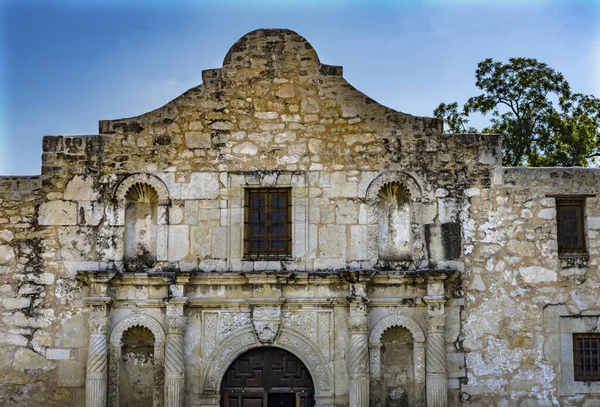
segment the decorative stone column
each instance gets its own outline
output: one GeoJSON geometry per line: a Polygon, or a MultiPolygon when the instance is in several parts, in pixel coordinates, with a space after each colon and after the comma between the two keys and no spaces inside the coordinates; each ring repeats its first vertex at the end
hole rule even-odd
{"type": "Polygon", "coordinates": [[[350,407],[369,407],[369,390],[370,384],[369,369],[368,329],[366,300],[359,297],[351,300],[350,305],[350,317],[349,321],[350,333],[350,343],[347,355],[349,379],[349,403],[350,407]]]}
{"type": "Polygon", "coordinates": [[[185,384],[185,367],[184,344],[183,337],[186,325],[187,319],[184,315],[184,307],[187,303],[188,299],[184,297],[171,298],[167,303],[165,320],[166,332],[165,355],[165,400],[164,407],[182,407],[184,402],[185,384]]]}
{"type": "Polygon", "coordinates": [[[427,402],[427,407],[444,407],[448,405],[447,386],[447,370],[445,340],[445,322],[446,318],[444,305],[446,301],[444,293],[444,285],[442,279],[437,278],[428,280],[428,294],[424,299],[428,307],[428,329],[426,354],[427,358],[426,364],[427,372],[426,382],[427,402]]]}
{"type": "Polygon", "coordinates": [[[106,296],[99,297],[89,297],[85,299],[85,304],[90,306],[90,314],[88,322],[90,337],[88,349],[88,353],[86,375],[86,407],[106,407],[107,403],[108,361],[107,336],[109,321],[109,306],[113,299],[106,296]]]}

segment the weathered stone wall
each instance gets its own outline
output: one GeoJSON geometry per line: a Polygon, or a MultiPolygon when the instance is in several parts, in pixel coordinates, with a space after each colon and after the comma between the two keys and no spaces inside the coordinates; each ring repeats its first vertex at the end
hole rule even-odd
{"type": "Polygon", "coordinates": [[[48,230],[38,224],[37,209],[46,198],[40,177],[5,177],[0,180],[0,279],[2,314],[0,325],[0,404],[9,406],[41,405],[54,406],[75,405],[85,395],[82,386],[85,380],[85,357],[88,337],[84,318],[71,332],[62,323],[69,318],[76,320],[80,311],[73,300],[77,295],[78,285],[74,274],[68,275],[60,258],[56,230],[48,230]]]}
{"type": "MultiPolygon", "coordinates": [[[[586,199],[586,232],[590,258],[585,268],[557,258],[555,201],[548,194],[597,194],[597,170],[502,168],[498,136],[442,133],[442,121],[407,115],[381,106],[346,83],[341,68],[321,64],[313,48],[300,36],[288,30],[259,30],[242,37],[226,56],[222,68],[203,71],[203,83],[157,110],[132,118],[100,122],[100,136],[44,137],[41,177],[1,179],[0,185],[0,258],[2,309],[0,332],[0,405],[84,405],[90,321],[96,339],[105,339],[111,355],[108,359],[108,404],[116,403],[120,373],[133,374],[134,366],[121,367],[123,332],[135,326],[148,327],[154,338],[153,379],[148,365],[145,378],[154,385],[154,399],[177,400],[181,375],[185,372],[185,403],[195,406],[214,406],[218,401],[218,376],[233,353],[266,343],[258,341],[258,325],[280,324],[273,343],[299,355],[316,379],[319,406],[345,406],[351,401],[352,335],[369,346],[371,372],[381,368],[381,335],[390,327],[406,328],[413,339],[412,372],[406,376],[417,405],[425,403],[425,370],[437,373],[444,362],[450,405],[594,405],[591,398],[563,395],[587,390],[561,377],[563,338],[580,326],[568,315],[584,315],[580,323],[589,327],[598,307],[597,247],[600,212],[596,198],[586,199]],[[243,255],[243,203],[245,187],[291,187],[293,238],[292,258],[280,261],[252,261],[243,255]],[[382,226],[386,237],[394,227],[411,228],[395,237],[402,250],[377,245],[382,226]],[[127,207],[134,185],[143,185],[144,205],[139,211],[127,207]],[[255,320],[255,310],[279,306],[276,320],[255,320]],[[425,348],[436,334],[439,347],[429,350],[437,362],[425,367],[425,348]],[[384,186],[397,185],[393,198],[379,206],[384,186]],[[130,241],[150,222],[143,246],[130,241]],[[350,315],[350,307],[361,307],[366,299],[366,317],[350,315]],[[176,359],[181,331],[185,361],[176,359]],[[398,210],[397,217],[382,218],[387,211],[398,210]],[[140,257],[126,258],[141,247],[140,257]]],[[[358,359],[357,376],[366,367],[358,359]]]]}
{"type": "MultiPolygon", "coordinates": [[[[561,365],[561,325],[560,316],[600,315],[598,297],[600,278],[597,267],[599,259],[598,238],[600,207],[597,197],[587,198],[585,204],[585,225],[589,260],[585,266],[559,259],[558,254],[556,212],[554,195],[596,195],[600,184],[600,172],[594,169],[568,168],[504,168],[504,185],[473,194],[470,200],[471,219],[464,223],[465,251],[465,307],[462,313],[463,327],[460,344],[466,353],[467,382],[461,386],[463,400],[476,405],[532,406],[543,405],[594,406],[599,402],[597,389],[592,391],[595,395],[564,396],[565,392],[561,385],[561,377],[572,373],[572,365],[561,365]]],[[[567,352],[572,354],[572,347],[567,352]]]]}

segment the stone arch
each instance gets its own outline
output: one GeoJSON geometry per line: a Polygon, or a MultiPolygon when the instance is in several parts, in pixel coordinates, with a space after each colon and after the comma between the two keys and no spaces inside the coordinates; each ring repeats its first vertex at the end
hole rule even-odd
{"type": "Polygon", "coordinates": [[[368,259],[373,267],[387,269],[415,269],[427,266],[427,252],[425,244],[425,236],[423,222],[423,189],[419,181],[407,172],[387,171],[382,173],[371,182],[366,191],[365,200],[368,205],[367,229],[368,237],[368,243],[367,253],[368,259]],[[379,205],[381,198],[390,194],[381,193],[387,189],[394,190],[401,195],[405,202],[402,217],[403,228],[398,230],[408,231],[408,237],[402,237],[399,241],[403,241],[402,250],[398,253],[385,256],[380,248],[384,241],[380,237],[380,229],[384,222],[379,222],[385,214],[381,213],[379,205]]]}
{"type": "Polygon", "coordinates": [[[262,344],[256,338],[253,327],[248,327],[230,336],[217,347],[207,359],[203,377],[204,393],[218,394],[223,376],[230,365],[241,355],[248,350],[259,347],[270,346],[278,347],[286,350],[298,357],[305,364],[313,379],[316,399],[332,396],[333,389],[332,374],[325,358],[320,350],[292,329],[282,327],[278,337],[273,344],[262,344]]]}
{"type": "Polygon", "coordinates": [[[383,333],[388,329],[394,327],[401,327],[405,328],[411,333],[413,340],[413,352],[414,374],[416,384],[415,395],[417,401],[417,405],[424,405],[424,401],[426,397],[425,381],[426,377],[425,350],[425,343],[426,337],[424,332],[420,325],[413,319],[404,315],[397,315],[393,314],[384,317],[374,324],[369,337],[369,353],[371,378],[373,387],[374,382],[381,380],[381,361],[382,357],[381,353],[382,347],[381,338],[383,333]]]}
{"type": "Polygon", "coordinates": [[[152,187],[158,195],[159,204],[164,203],[169,200],[169,192],[167,187],[163,181],[156,176],[146,173],[138,173],[129,176],[123,180],[121,182],[116,189],[114,196],[117,202],[124,202],[126,198],[126,195],[130,188],[135,184],[146,184],[152,187]]]}
{"type": "Polygon", "coordinates": [[[411,333],[415,342],[425,342],[425,333],[418,323],[413,319],[404,315],[389,315],[380,319],[373,327],[370,334],[369,342],[376,343],[380,343],[383,332],[389,328],[396,326],[407,328],[411,333]]]}
{"type": "Polygon", "coordinates": [[[133,327],[138,326],[144,327],[150,330],[154,336],[155,385],[154,394],[154,402],[153,407],[162,407],[164,399],[164,355],[165,341],[166,337],[164,328],[160,322],[151,316],[142,314],[133,314],[125,317],[118,321],[110,331],[109,340],[109,352],[108,407],[119,407],[119,388],[122,352],[122,338],[125,331],[133,327]]]}
{"type": "MultiPolygon", "coordinates": [[[[166,260],[167,256],[167,252],[166,245],[161,245],[157,243],[167,241],[167,229],[159,226],[168,224],[168,216],[170,204],[170,195],[167,187],[163,181],[157,177],[153,175],[145,173],[138,173],[129,176],[120,182],[114,193],[114,203],[112,207],[113,216],[108,218],[112,226],[126,226],[126,206],[130,197],[148,192],[147,200],[151,200],[152,204],[152,218],[151,222],[152,226],[148,235],[153,237],[148,238],[151,243],[148,251],[142,250],[145,268],[149,268],[155,261],[166,260]],[[131,191],[137,191],[139,194],[132,194],[131,191]]],[[[131,252],[137,252],[140,250],[129,250],[126,246],[121,249],[125,257],[131,257],[131,252]]],[[[124,230],[120,241],[125,241],[124,237],[128,234],[128,230],[124,230]]],[[[138,244],[132,241],[133,246],[138,244]]]]}

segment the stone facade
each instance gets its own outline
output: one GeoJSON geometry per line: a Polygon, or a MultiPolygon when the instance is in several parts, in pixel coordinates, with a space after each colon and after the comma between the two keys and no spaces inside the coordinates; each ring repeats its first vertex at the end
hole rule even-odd
{"type": "Polygon", "coordinates": [[[440,406],[466,404],[476,406],[592,406],[600,404],[600,384],[573,381],[571,333],[596,331],[600,314],[599,289],[600,206],[596,197],[600,172],[590,169],[548,169],[502,168],[499,137],[479,134],[444,134],[441,121],[392,111],[362,94],[344,80],[341,67],[322,64],[311,45],[289,30],[259,30],[245,35],[229,50],[221,68],[203,71],[203,83],[158,109],[134,118],[101,121],[99,136],[44,137],[41,176],[0,179],[0,293],[3,307],[0,330],[0,404],[19,406],[147,406],[218,406],[224,372],[245,350],[279,346],[304,362],[314,382],[314,398],[316,406],[440,406]],[[291,254],[276,259],[250,257],[244,252],[245,190],[258,187],[291,189],[291,254]],[[556,195],[584,195],[587,255],[566,258],[558,255],[555,199],[556,195]]]}

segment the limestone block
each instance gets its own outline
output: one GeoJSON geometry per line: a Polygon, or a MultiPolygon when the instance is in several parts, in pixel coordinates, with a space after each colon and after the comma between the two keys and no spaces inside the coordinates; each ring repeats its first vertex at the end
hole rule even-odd
{"type": "Polygon", "coordinates": [[[60,360],[58,363],[58,385],[64,387],[81,387],[85,385],[86,369],[86,365],[80,362],[73,360],[60,360]]]}
{"type": "Polygon", "coordinates": [[[20,346],[27,346],[28,342],[28,341],[24,336],[16,334],[4,333],[0,332],[0,343],[4,344],[20,346]]]}
{"type": "Polygon", "coordinates": [[[93,181],[92,177],[87,176],[83,176],[77,175],[70,180],[67,185],[65,189],[64,196],[64,200],[71,201],[94,201],[99,198],[99,194],[94,190],[93,185],[93,181]]]}
{"type": "Polygon", "coordinates": [[[87,333],[88,313],[83,314],[77,314],[63,321],[57,332],[55,344],[56,348],[79,348],[88,346],[89,336],[82,333],[87,333]]]}
{"type": "Polygon", "coordinates": [[[292,98],[295,96],[295,92],[294,87],[292,84],[283,84],[276,93],[276,96],[282,98],[286,99],[288,98],[292,98]]]}
{"type": "Polygon", "coordinates": [[[209,133],[205,133],[194,131],[185,133],[185,138],[186,144],[188,148],[200,148],[207,149],[212,147],[211,134],[209,133]]]}
{"type": "Polygon", "coordinates": [[[157,260],[159,261],[168,259],[168,234],[169,226],[165,225],[161,225],[157,227],[157,260]]]}
{"type": "Polygon", "coordinates": [[[189,226],[183,225],[178,225],[169,227],[168,250],[168,261],[177,261],[181,260],[187,256],[189,251],[189,226]]]}
{"type": "Polygon", "coordinates": [[[595,230],[600,229],[600,217],[587,217],[587,226],[589,229],[593,229],[595,230]]]}
{"type": "Polygon", "coordinates": [[[519,272],[523,279],[525,283],[534,283],[553,282],[557,281],[557,274],[555,271],[544,268],[540,266],[530,266],[528,267],[523,267],[519,268],[519,272]]]}
{"type": "Polygon", "coordinates": [[[15,256],[14,250],[11,246],[5,245],[0,245],[0,265],[3,265],[11,263],[14,260],[15,256]]]}
{"type": "Polygon", "coordinates": [[[211,257],[212,228],[208,227],[198,226],[192,226],[190,229],[191,241],[190,254],[197,257],[202,258],[211,257]]]}
{"type": "Polygon", "coordinates": [[[223,259],[227,258],[227,235],[228,227],[217,227],[213,228],[212,239],[212,244],[211,257],[216,258],[223,259]]]}
{"type": "Polygon", "coordinates": [[[250,142],[243,142],[233,147],[233,153],[237,154],[246,155],[255,155],[258,151],[258,147],[254,144],[250,142]]]}
{"type": "Polygon", "coordinates": [[[169,224],[171,225],[175,225],[179,224],[183,221],[184,217],[184,206],[180,204],[178,205],[172,205],[169,211],[169,224]]]}
{"type": "Polygon", "coordinates": [[[95,232],[88,228],[71,227],[67,228],[60,228],[58,231],[58,240],[60,245],[62,260],[69,260],[78,261],[85,260],[91,260],[92,252],[92,244],[94,241],[92,234],[95,232]]]}
{"type": "Polygon", "coordinates": [[[41,204],[39,208],[38,221],[39,225],[77,225],[77,203],[57,200],[55,201],[45,202],[41,204]]]}
{"type": "Polygon", "coordinates": [[[17,371],[13,370],[9,370],[2,373],[0,373],[0,383],[4,384],[13,385],[24,385],[29,383],[29,377],[24,373],[17,371]]]}
{"type": "Polygon", "coordinates": [[[336,200],[336,224],[358,224],[358,214],[357,207],[356,203],[352,200],[336,200]]]}
{"type": "Polygon", "coordinates": [[[471,283],[470,286],[471,289],[474,289],[482,292],[486,290],[486,287],[480,275],[479,274],[475,274],[471,283]]]}
{"type": "Polygon", "coordinates": [[[2,304],[5,309],[8,310],[12,310],[19,309],[28,308],[31,302],[31,298],[25,297],[19,297],[15,298],[6,298],[2,300],[2,304]]]}
{"type": "Polygon", "coordinates": [[[218,173],[192,173],[190,183],[181,185],[181,195],[183,199],[216,199],[219,195],[219,188],[218,173]]]}
{"type": "Polygon", "coordinates": [[[221,209],[199,209],[198,214],[198,224],[207,226],[210,225],[219,226],[221,221],[221,209]]]}
{"type": "Polygon", "coordinates": [[[0,241],[3,242],[9,243],[10,242],[14,239],[14,235],[10,230],[6,229],[2,230],[0,230],[0,241]]]}
{"type": "Polygon", "coordinates": [[[367,227],[365,226],[354,225],[350,227],[351,232],[349,249],[347,255],[349,260],[368,260],[367,251],[367,227]]]}
{"type": "Polygon", "coordinates": [[[536,248],[535,243],[526,241],[518,241],[514,240],[508,242],[506,246],[507,249],[510,253],[515,254],[522,256],[529,257],[535,256],[536,252],[536,248]]]}
{"type": "Polygon", "coordinates": [[[198,223],[198,200],[186,200],[184,204],[184,223],[188,225],[194,225],[198,223]]]}
{"type": "Polygon", "coordinates": [[[454,198],[445,198],[441,199],[438,199],[439,223],[452,223],[458,221],[458,214],[460,209],[457,200],[454,198]]]}
{"type": "Polygon", "coordinates": [[[280,113],[271,111],[272,112],[265,112],[257,111],[253,114],[256,118],[265,120],[276,119],[279,117],[279,114],[280,113]]]}
{"type": "Polygon", "coordinates": [[[548,220],[557,218],[556,217],[556,212],[555,208],[543,208],[538,212],[537,217],[539,218],[548,220]]]}
{"type": "Polygon", "coordinates": [[[335,258],[340,259],[345,262],[346,254],[345,252],[346,248],[346,227],[335,225],[327,225],[319,229],[319,258],[335,258]]]}
{"type": "Polygon", "coordinates": [[[81,223],[87,225],[95,226],[99,225],[103,218],[105,209],[103,203],[90,201],[83,201],[79,203],[79,214],[83,209],[83,219],[79,219],[81,223]]]}
{"type": "Polygon", "coordinates": [[[49,361],[45,358],[29,349],[21,348],[15,353],[15,357],[13,361],[13,368],[17,370],[25,371],[36,370],[46,371],[54,369],[56,367],[55,363],[49,361]]]}
{"type": "Polygon", "coordinates": [[[348,198],[357,197],[357,183],[353,181],[347,181],[347,172],[334,172],[331,176],[331,197],[344,197],[348,198]]]}
{"type": "Polygon", "coordinates": [[[46,349],[46,359],[53,360],[65,360],[70,358],[70,349],[59,349],[54,348],[50,349],[46,349]]]}

